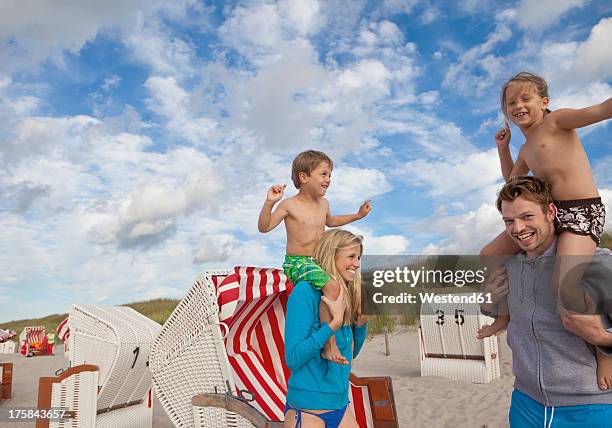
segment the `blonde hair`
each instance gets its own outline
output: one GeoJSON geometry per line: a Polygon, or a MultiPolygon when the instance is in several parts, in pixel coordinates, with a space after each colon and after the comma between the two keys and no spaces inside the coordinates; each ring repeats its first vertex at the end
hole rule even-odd
{"type": "MultiPolygon", "coordinates": [[[[502,88],[500,100],[502,113],[507,117],[506,106],[506,91],[509,86],[514,83],[527,83],[532,84],[536,92],[540,97],[545,98],[543,97],[549,98],[548,91],[548,85],[545,79],[535,74],[528,72],[519,72],[505,83],[502,88]]],[[[550,113],[550,109],[546,109],[546,112],[550,113]]]]}
{"type": "Polygon", "coordinates": [[[360,247],[360,256],[363,252],[362,237],[345,230],[339,229],[330,229],[323,233],[314,250],[314,257],[317,261],[320,267],[326,271],[330,276],[334,280],[343,288],[346,307],[343,324],[350,325],[356,322],[358,316],[361,312],[361,276],[358,269],[352,282],[347,284],[336,269],[335,257],[338,250],[349,248],[358,244],[360,247]]]}
{"type": "Polygon", "coordinates": [[[330,157],[321,151],[309,150],[298,154],[293,161],[291,178],[296,188],[299,189],[300,185],[299,174],[304,171],[309,177],[313,170],[316,169],[321,162],[328,162],[330,169],[333,169],[333,163],[330,157]]]}

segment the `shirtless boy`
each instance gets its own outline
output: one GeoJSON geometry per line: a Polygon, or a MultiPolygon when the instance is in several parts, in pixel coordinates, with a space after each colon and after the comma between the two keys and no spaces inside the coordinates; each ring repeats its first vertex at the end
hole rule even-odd
{"type": "MultiPolygon", "coordinates": [[[[340,293],[340,286],[324,271],[316,263],[312,256],[317,242],[327,227],[339,227],[367,216],[371,210],[371,201],[365,201],[360,207],[357,213],[345,215],[331,215],[328,200],[324,196],[330,184],[333,165],[332,161],[324,152],[309,150],[299,154],[294,160],[292,166],[292,180],[298,191],[296,195],[284,200],[273,210],[274,205],[282,199],[286,184],[273,185],[268,190],[266,199],[259,215],[258,230],[263,233],[271,231],[284,220],[287,235],[286,254],[283,269],[293,283],[303,280],[309,281],[314,287],[322,291],[327,298],[335,300],[340,293]]],[[[338,363],[348,364],[336,346],[334,335],[325,345],[322,357],[338,363]]],[[[322,304],[320,308],[320,322],[331,322],[331,315],[326,305],[322,304]]]]}

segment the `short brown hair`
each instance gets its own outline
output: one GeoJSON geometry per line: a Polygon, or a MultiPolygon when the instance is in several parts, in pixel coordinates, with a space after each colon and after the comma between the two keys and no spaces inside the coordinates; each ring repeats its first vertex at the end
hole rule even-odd
{"type": "MultiPolygon", "coordinates": [[[[545,79],[538,75],[528,72],[519,72],[505,83],[502,88],[500,100],[502,113],[507,117],[506,108],[505,109],[506,101],[506,91],[510,84],[515,83],[528,83],[532,84],[537,93],[540,97],[544,97],[549,98],[548,91],[548,85],[545,79]]],[[[551,110],[546,109],[547,113],[551,110]]]]}
{"type": "Polygon", "coordinates": [[[309,175],[310,175],[315,168],[322,162],[328,162],[330,169],[333,169],[333,163],[330,157],[321,151],[309,150],[297,155],[293,161],[292,166],[292,172],[291,177],[294,184],[297,189],[300,189],[299,173],[304,172],[309,175]]]}
{"type": "Polygon", "coordinates": [[[496,206],[499,212],[502,213],[501,206],[503,201],[511,202],[521,196],[526,199],[538,203],[545,214],[550,203],[554,203],[550,191],[550,187],[548,183],[542,179],[531,176],[515,176],[508,181],[501,189],[497,197],[496,206]]]}

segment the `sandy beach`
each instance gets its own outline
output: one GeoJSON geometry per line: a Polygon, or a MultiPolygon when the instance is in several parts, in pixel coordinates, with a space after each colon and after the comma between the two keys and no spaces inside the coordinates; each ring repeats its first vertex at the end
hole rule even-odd
{"type": "MultiPolygon", "coordinates": [[[[384,336],[378,336],[366,341],[363,350],[355,362],[353,373],[362,376],[387,375],[392,377],[400,427],[429,428],[463,427],[468,428],[496,428],[508,426],[508,411],[513,382],[511,371],[511,354],[505,339],[505,334],[499,337],[500,346],[502,378],[491,383],[482,385],[464,383],[439,377],[420,377],[419,351],[417,331],[413,329],[405,329],[390,335],[390,356],[385,356],[384,336]]],[[[38,380],[40,376],[53,376],[56,370],[67,367],[67,360],[61,355],[26,358],[18,354],[9,355],[1,354],[0,361],[13,363],[13,398],[8,401],[3,401],[0,406],[10,408],[35,407],[37,402],[38,380]]],[[[156,398],[154,406],[154,418],[153,427],[158,428],[172,428],[172,424],[156,398]]],[[[0,422],[0,427],[34,426],[32,423],[14,423],[0,422]]],[[[61,352],[61,347],[56,346],[56,352],[61,352]]]]}

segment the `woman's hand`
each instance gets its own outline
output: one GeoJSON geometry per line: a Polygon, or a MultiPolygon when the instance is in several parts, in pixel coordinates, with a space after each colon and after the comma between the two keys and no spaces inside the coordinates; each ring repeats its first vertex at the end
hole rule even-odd
{"type": "Polygon", "coordinates": [[[338,296],[336,300],[331,300],[325,296],[321,296],[322,301],[326,304],[329,309],[332,319],[329,323],[330,328],[335,331],[342,326],[346,305],[344,299],[344,292],[343,287],[340,287],[340,291],[338,296]]]}

